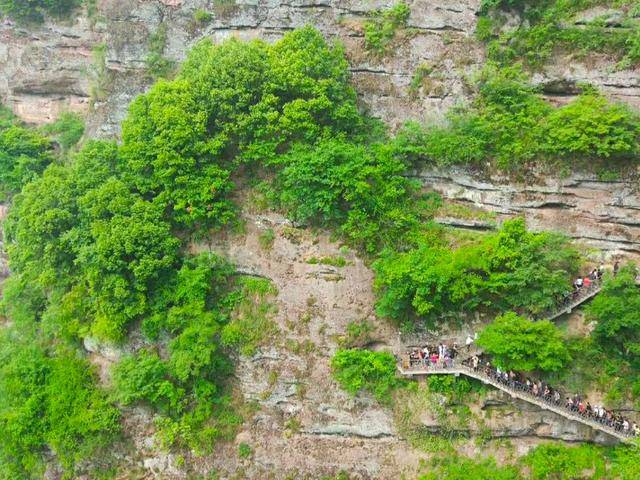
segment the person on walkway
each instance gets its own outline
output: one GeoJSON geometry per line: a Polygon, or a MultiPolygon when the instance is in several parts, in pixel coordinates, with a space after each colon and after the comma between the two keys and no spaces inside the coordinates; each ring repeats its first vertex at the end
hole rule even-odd
{"type": "Polygon", "coordinates": [[[469,352],[474,340],[473,339],[471,336],[472,335],[467,335],[465,342],[466,347],[466,351],[469,352]]]}
{"type": "Polygon", "coordinates": [[[616,276],[619,270],[619,262],[620,261],[616,260],[613,267],[613,275],[616,276]]]}
{"type": "Polygon", "coordinates": [[[580,290],[582,288],[583,284],[583,279],[581,278],[577,278],[574,282],[574,286],[576,290],[580,290]]]}
{"type": "Polygon", "coordinates": [[[478,369],[479,363],[479,359],[477,355],[474,355],[472,358],[472,367],[474,372],[476,372],[478,369]]]}
{"type": "Polygon", "coordinates": [[[591,280],[587,275],[583,280],[583,285],[585,288],[589,288],[591,285],[591,280]]]}

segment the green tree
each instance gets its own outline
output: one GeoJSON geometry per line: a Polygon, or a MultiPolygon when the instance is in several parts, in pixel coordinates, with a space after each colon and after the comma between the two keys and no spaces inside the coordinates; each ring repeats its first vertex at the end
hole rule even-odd
{"type": "Polygon", "coordinates": [[[54,160],[50,141],[36,131],[16,125],[7,125],[6,128],[0,125],[0,195],[5,198],[20,191],[22,187],[42,173],[47,166],[54,160]]]}
{"type": "Polygon", "coordinates": [[[479,333],[477,344],[493,356],[494,363],[504,369],[511,369],[519,371],[529,371],[538,370],[555,371],[561,369],[570,359],[568,351],[561,333],[554,324],[548,321],[531,321],[512,312],[509,312],[496,318],[479,333]]]}
{"type": "Polygon", "coordinates": [[[350,349],[346,350],[338,350],[331,360],[331,364],[335,378],[346,391],[354,395],[362,390],[366,390],[373,394],[379,401],[388,401],[390,393],[399,384],[396,375],[396,362],[394,356],[387,352],[377,352],[360,349],[350,349]]]}
{"type": "Polygon", "coordinates": [[[63,349],[54,352],[41,345],[31,332],[24,328],[19,332],[12,328],[5,328],[0,334],[0,432],[0,477],[5,478],[40,478],[44,471],[44,457],[51,451],[70,479],[76,466],[111,444],[120,433],[119,413],[107,400],[105,392],[95,386],[95,375],[88,362],[71,351],[63,349]]]}
{"type": "Polygon", "coordinates": [[[381,245],[395,244],[399,249],[405,234],[417,228],[419,224],[423,205],[417,196],[418,186],[403,175],[406,168],[404,164],[393,157],[389,148],[383,145],[363,146],[340,140],[326,140],[313,147],[302,145],[292,148],[290,153],[281,157],[278,161],[283,167],[276,183],[281,202],[293,219],[299,222],[338,227],[352,243],[370,253],[377,251],[381,245]]]}
{"type": "Polygon", "coordinates": [[[580,256],[564,236],[547,232],[535,233],[527,231],[524,219],[507,220],[497,233],[487,235],[476,241],[454,250],[431,237],[419,239],[415,248],[402,252],[396,252],[390,249],[383,252],[373,266],[376,276],[374,285],[378,295],[377,310],[379,314],[403,322],[420,318],[430,322],[449,317],[461,316],[465,312],[480,308],[501,312],[513,309],[531,314],[539,314],[554,306],[570,288],[569,280],[579,264],[580,256]]]}
{"type": "Polygon", "coordinates": [[[596,326],[592,334],[598,343],[606,350],[632,362],[636,367],[640,367],[640,289],[636,284],[636,276],[640,273],[636,265],[630,264],[620,269],[615,277],[607,278],[600,293],[593,300],[586,310],[588,318],[597,321],[596,326]]]}

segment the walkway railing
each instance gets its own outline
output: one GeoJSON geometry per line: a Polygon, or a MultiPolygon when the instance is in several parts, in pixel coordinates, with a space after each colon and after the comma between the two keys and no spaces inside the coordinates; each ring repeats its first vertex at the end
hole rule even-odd
{"type": "Polygon", "coordinates": [[[401,374],[407,376],[445,374],[458,376],[462,375],[479,380],[505,392],[511,396],[536,405],[543,409],[551,411],[568,419],[576,421],[612,436],[623,442],[630,443],[637,438],[631,431],[627,433],[588,417],[584,416],[577,412],[569,410],[563,406],[543,397],[535,396],[524,388],[516,388],[497,380],[479,370],[473,370],[472,368],[458,362],[448,365],[439,362],[435,364],[424,365],[418,364],[410,365],[408,360],[403,359],[398,365],[398,369],[401,374]]]}
{"type": "Polygon", "coordinates": [[[589,286],[583,286],[575,293],[566,297],[565,301],[551,309],[536,316],[535,320],[552,320],[564,314],[569,313],[576,307],[598,294],[602,288],[602,279],[597,280],[593,280],[589,286]]]}

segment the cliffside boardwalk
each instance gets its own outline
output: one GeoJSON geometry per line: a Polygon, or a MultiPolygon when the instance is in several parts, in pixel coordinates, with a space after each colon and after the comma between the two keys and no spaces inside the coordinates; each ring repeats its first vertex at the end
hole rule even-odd
{"type": "Polygon", "coordinates": [[[398,364],[398,369],[401,374],[405,376],[416,376],[439,375],[445,374],[458,376],[462,375],[479,380],[505,392],[514,398],[520,399],[536,405],[543,409],[551,411],[568,419],[576,421],[612,436],[625,443],[633,443],[635,438],[633,435],[627,435],[609,426],[583,416],[576,412],[570,411],[566,409],[561,405],[557,405],[542,398],[534,396],[526,391],[514,388],[497,381],[480,371],[475,371],[471,368],[462,364],[458,364],[453,367],[449,368],[442,366],[422,366],[424,365],[410,366],[405,362],[398,364]]]}
{"type": "Polygon", "coordinates": [[[602,288],[602,279],[597,280],[593,280],[591,284],[588,287],[584,286],[573,296],[567,297],[567,301],[557,306],[555,309],[547,311],[537,317],[536,320],[553,320],[561,315],[570,313],[575,308],[581,304],[592,298],[600,292],[602,288]]]}
{"type": "MultiPolygon", "coordinates": [[[[536,396],[523,389],[516,388],[498,381],[480,370],[474,370],[463,363],[469,359],[468,355],[464,358],[458,358],[454,366],[447,367],[440,362],[427,365],[421,364],[413,365],[407,356],[402,356],[397,366],[399,373],[405,376],[452,375],[458,376],[462,375],[479,380],[505,392],[514,398],[520,399],[536,405],[543,409],[551,411],[568,419],[576,421],[614,437],[625,443],[633,443],[636,437],[631,434],[627,434],[612,427],[565,408],[542,397],[536,396]]],[[[552,320],[564,314],[569,313],[576,307],[597,295],[602,290],[602,278],[597,278],[588,286],[584,286],[574,294],[568,297],[565,302],[553,309],[543,313],[535,320],[552,320]]]]}

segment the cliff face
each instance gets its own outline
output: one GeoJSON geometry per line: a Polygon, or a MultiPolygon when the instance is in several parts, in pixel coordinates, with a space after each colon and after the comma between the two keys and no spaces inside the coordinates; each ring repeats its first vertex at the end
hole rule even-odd
{"type": "MultiPolygon", "coordinates": [[[[103,137],[117,136],[129,102],[152,82],[145,72],[145,60],[149,52],[149,37],[160,30],[166,31],[165,57],[179,62],[191,46],[204,37],[218,42],[230,37],[276,39],[289,30],[310,24],[344,44],[362,105],[394,128],[408,119],[437,120],[453,105],[465,99],[467,76],[482,65],[484,58],[483,48],[473,37],[480,0],[435,0],[410,2],[411,14],[407,29],[399,33],[389,54],[381,58],[371,57],[364,48],[363,24],[372,10],[388,7],[394,2],[375,0],[238,0],[234,2],[209,2],[202,0],[157,0],[153,1],[99,0],[96,14],[88,18],[82,11],[68,24],[50,23],[34,29],[20,27],[7,20],[0,27],[0,99],[26,121],[37,124],[53,120],[64,109],[87,113],[88,134],[103,137]],[[417,69],[426,65],[432,73],[417,91],[409,87],[417,69]],[[205,9],[213,14],[210,22],[199,26],[194,20],[194,11],[205,9]]],[[[490,181],[481,185],[464,172],[424,174],[424,183],[453,198],[463,199],[503,214],[525,212],[533,228],[556,228],[610,251],[638,252],[638,199],[630,182],[605,183],[586,178],[548,180],[549,185],[540,188],[490,181]]],[[[591,82],[609,96],[640,106],[640,71],[618,71],[603,56],[590,56],[588,60],[562,57],[533,78],[542,85],[550,101],[564,103],[578,92],[574,86],[580,82],[591,82]]]]}
{"type": "MultiPolygon", "coordinates": [[[[619,255],[635,258],[640,257],[640,193],[632,182],[599,180],[595,175],[583,174],[572,174],[564,178],[554,178],[536,179],[536,183],[515,182],[499,176],[485,176],[481,179],[466,170],[448,169],[423,171],[416,174],[425,187],[441,193],[443,197],[485,209],[496,214],[499,220],[516,215],[524,215],[530,228],[537,230],[548,230],[561,231],[585,244],[603,252],[603,260],[619,255]]],[[[449,223],[478,228],[487,228],[491,226],[484,222],[458,222],[447,218],[449,223]]]]}
{"type": "MultiPolygon", "coordinates": [[[[130,101],[151,84],[144,69],[150,35],[166,27],[167,40],[164,55],[178,63],[193,44],[203,37],[219,41],[230,37],[276,39],[287,31],[310,23],[344,44],[362,104],[394,128],[408,119],[435,120],[468,95],[466,76],[483,64],[484,50],[473,38],[480,0],[411,0],[410,32],[401,33],[389,55],[377,60],[365,52],[362,25],[371,10],[390,6],[393,2],[376,0],[238,0],[234,3],[199,0],[98,0],[98,13],[90,19],[81,13],[69,24],[48,23],[35,29],[19,27],[6,20],[0,27],[0,100],[28,122],[39,124],[54,120],[62,110],[86,112],[89,136],[116,137],[130,101]],[[434,72],[418,92],[409,88],[417,68],[426,64],[434,72]],[[200,27],[194,23],[193,13],[203,7],[214,13],[212,21],[200,27]]],[[[288,471],[305,475],[334,474],[342,468],[365,478],[399,478],[402,471],[411,476],[424,454],[412,449],[397,428],[393,414],[367,397],[349,398],[331,379],[329,361],[348,322],[373,317],[372,273],[358,258],[350,257],[352,264],[342,268],[307,264],[309,256],[336,255],[339,247],[325,238],[292,238],[282,217],[248,215],[246,236],[193,247],[222,250],[246,272],[270,278],[279,289],[277,323],[283,338],[252,358],[240,358],[236,381],[244,398],[255,401],[261,408],[233,443],[213,457],[186,460],[194,472],[208,472],[213,466],[228,475],[242,469],[248,478],[261,478],[270,472],[283,479],[288,471]],[[262,251],[257,238],[268,227],[278,233],[272,251],[262,251]],[[237,458],[237,443],[250,442],[255,453],[250,460],[237,458]]],[[[441,192],[444,197],[486,208],[501,218],[523,213],[532,228],[561,230],[607,252],[640,255],[640,197],[630,181],[606,182],[579,175],[532,184],[518,184],[503,178],[476,178],[464,170],[417,172],[425,187],[441,192]]],[[[521,437],[517,447],[525,449],[531,437],[606,442],[587,428],[527,405],[514,405],[501,393],[492,393],[474,412],[485,424],[469,428],[499,437],[521,437]]],[[[640,76],[638,71],[615,71],[604,58],[591,58],[588,64],[564,57],[534,76],[552,101],[563,102],[575,95],[575,83],[586,81],[594,84],[610,96],[640,106],[640,76]]],[[[166,478],[187,477],[174,456],[162,454],[150,441],[152,418],[143,410],[127,415],[127,431],[133,437],[138,456],[128,461],[166,478]]],[[[372,342],[390,348],[400,348],[396,330],[378,321],[372,342]]],[[[430,432],[441,429],[438,420],[426,415],[416,420],[416,425],[430,432]]],[[[96,352],[93,360],[100,366],[105,353],[96,352]]],[[[478,450],[470,440],[467,451],[478,450]]]]}

